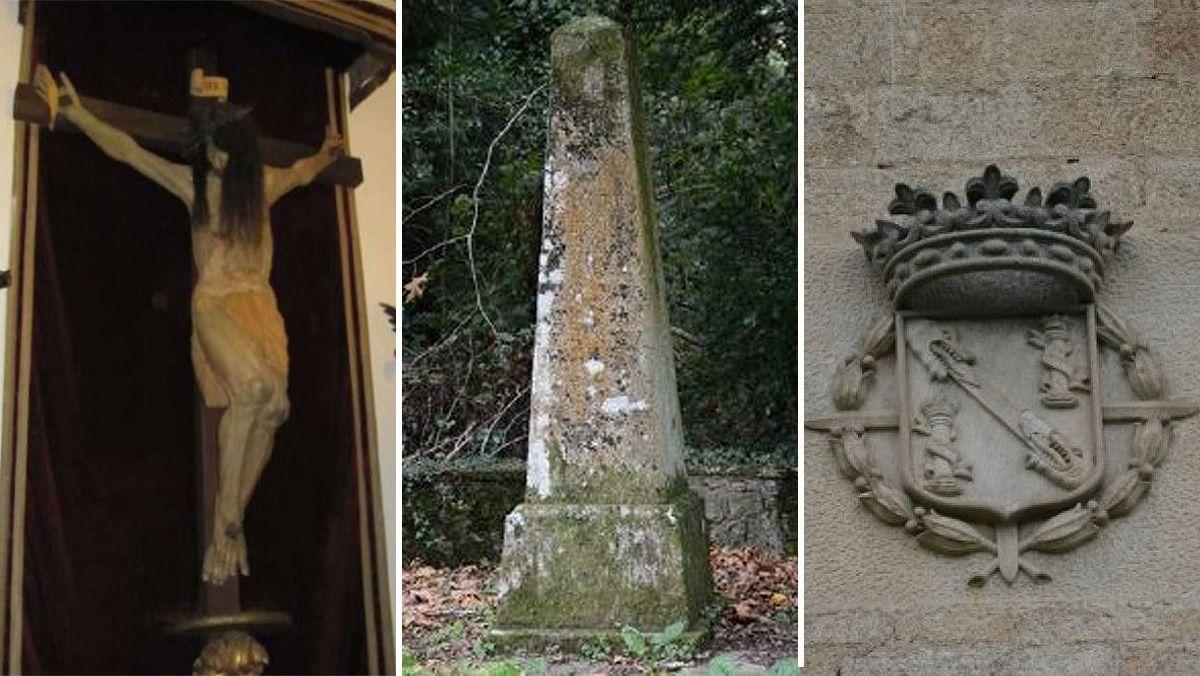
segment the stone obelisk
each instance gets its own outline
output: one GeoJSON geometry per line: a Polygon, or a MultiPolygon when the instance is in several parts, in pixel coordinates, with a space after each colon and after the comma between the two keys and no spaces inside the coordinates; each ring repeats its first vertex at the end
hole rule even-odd
{"type": "Polygon", "coordinates": [[[525,501],[507,516],[499,584],[502,597],[494,637],[570,643],[629,625],[654,633],[679,620],[694,629],[712,589],[702,500],[687,488],[673,357],[649,171],[636,62],[631,40],[618,23],[591,15],[562,26],[552,36],[551,112],[544,178],[544,219],[539,274],[525,501]]]}

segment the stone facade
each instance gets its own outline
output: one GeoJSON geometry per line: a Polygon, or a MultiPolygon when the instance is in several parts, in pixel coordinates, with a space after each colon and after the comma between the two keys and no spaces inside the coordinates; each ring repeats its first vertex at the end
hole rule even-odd
{"type": "MultiPolygon", "coordinates": [[[[1200,201],[1200,9],[1186,2],[974,2],[814,0],[805,3],[805,413],[833,410],[828,390],[835,370],[874,318],[891,305],[881,281],[849,233],[870,228],[898,182],[961,192],[963,181],[993,162],[1031,186],[1089,175],[1102,203],[1133,223],[1112,263],[1100,298],[1141,329],[1164,366],[1170,389],[1180,395],[1200,395],[1200,313],[1193,302],[1200,285],[1200,241],[1195,230],[1200,201]]],[[[1190,419],[1173,424],[1173,452],[1156,474],[1152,489],[1132,513],[1067,556],[1028,555],[1055,576],[1052,582],[965,586],[978,558],[933,555],[859,506],[855,489],[840,475],[824,433],[805,431],[805,662],[812,673],[1193,673],[1200,669],[1200,566],[1200,493],[1200,422],[1190,419]]],[[[1117,358],[1101,354],[1101,373],[1108,388],[1126,388],[1117,358]]],[[[896,408],[896,387],[874,387],[863,409],[896,408]]],[[[894,362],[880,361],[878,382],[894,383],[894,362]]],[[[1109,446],[1127,443],[1127,429],[1112,429],[1109,446]]]]}

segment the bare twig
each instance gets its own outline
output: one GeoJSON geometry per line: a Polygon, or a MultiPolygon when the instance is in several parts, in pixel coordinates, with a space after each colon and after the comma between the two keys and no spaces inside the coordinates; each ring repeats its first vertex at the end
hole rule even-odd
{"type": "Polygon", "coordinates": [[[496,449],[495,453],[491,454],[494,456],[497,456],[505,449],[517,443],[524,441],[528,439],[527,435],[523,435],[511,440],[506,442],[496,449]]]}
{"type": "Polygon", "coordinates": [[[677,326],[671,326],[671,330],[672,334],[684,340],[684,341],[699,347],[707,347],[708,341],[677,326]]]}
{"type": "Polygon", "coordinates": [[[523,388],[495,415],[491,421],[483,439],[480,444],[480,453],[486,452],[486,446],[496,425],[507,410],[517,401],[530,390],[530,386],[528,385],[523,388]]]}
{"type": "Polygon", "coordinates": [[[468,359],[468,370],[466,375],[461,382],[461,387],[457,388],[457,393],[450,406],[442,416],[453,424],[453,415],[458,406],[461,401],[469,383],[470,376],[473,370],[474,359],[468,359]]]}
{"type": "Polygon", "coordinates": [[[468,235],[459,235],[438,243],[428,248],[417,255],[409,259],[403,260],[401,264],[406,265],[414,263],[425,256],[437,250],[464,240],[468,239],[468,235]]]}
{"type": "Polygon", "coordinates": [[[510,118],[506,124],[489,145],[484,165],[472,192],[473,212],[471,226],[467,234],[468,261],[470,266],[476,301],[476,306],[494,335],[499,333],[483,307],[479,283],[479,278],[474,259],[474,236],[478,224],[479,210],[479,194],[487,174],[495,147],[529,106],[534,96],[541,92],[546,85],[542,84],[537,87],[526,96],[522,104],[510,118]]]}
{"type": "MultiPolygon", "coordinates": [[[[413,217],[429,208],[438,202],[461,188],[465,187],[465,184],[459,183],[432,197],[420,206],[410,211],[402,220],[401,225],[405,224],[413,217]]],[[[414,258],[403,262],[407,264],[420,257],[420,255],[414,258]]]]}
{"type": "Polygon", "coordinates": [[[457,324],[447,336],[408,361],[406,366],[411,367],[423,358],[453,342],[457,337],[457,335],[462,328],[472,318],[473,313],[467,315],[462,321],[457,324]]]}
{"type": "Polygon", "coordinates": [[[447,461],[451,459],[463,449],[469,446],[470,436],[476,427],[475,423],[471,423],[455,440],[454,447],[442,457],[442,461],[447,461]]]}
{"type": "Polygon", "coordinates": [[[443,460],[448,460],[463,447],[467,444],[465,441],[476,428],[476,423],[472,422],[459,435],[448,437],[437,444],[426,449],[418,451],[406,457],[411,458],[426,456],[426,457],[433,456],[441,447],[454,441],[454,445],[451,449],[443,458],[443,460]]]}

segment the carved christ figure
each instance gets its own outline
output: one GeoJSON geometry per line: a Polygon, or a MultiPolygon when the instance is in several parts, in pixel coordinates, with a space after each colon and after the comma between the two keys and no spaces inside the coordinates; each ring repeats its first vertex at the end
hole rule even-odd
{"type": "Polygon", "coordinates": [[[261,473],[272,452],[275,432],[288,416],[288,360],[285,327],[269,282],[273,250],[268,208],[283,195],[310,182],[342,154],[342,142],[329,132],[319,152],[284,169],[262,165],[257,135],[248,110],[220,102],[191,119],[190,166],[174,163],[145,150],[129,135],[101,121],[85,109],[66,74],[61,74],[62,101],[54,78],[43,65],[35,73],[35,89],[50,107],[52,129],[56,111],[91,139],[107,155],[130,166],[183,201],[190,212],[192,249],[197,275],[191,306],[193,329],[191,347],[196,379],[207,406],[225,409],[219,424],[219,477],[212,530],[203,563],[202,580],[219,585],[238,573],[250,574],[242,517],[261,473]]]}

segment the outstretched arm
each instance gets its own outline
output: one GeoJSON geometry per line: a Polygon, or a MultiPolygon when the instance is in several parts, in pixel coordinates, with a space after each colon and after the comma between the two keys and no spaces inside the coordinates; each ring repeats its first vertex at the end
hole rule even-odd
{"type": "Polygon", "coordinates": [[[272,204],[293,189],[309,184],[323,171],[344,154],[344,141],[331,130],[327,129],[325,141],[316,154],[297,161],[287,168],[265,167],[265,188],[268,204],[272,204]]]}
{"type": "Polygon", "coordinates": [[[65,73],[60,74],[62,92],[66,98],[61,102],[59,98],[59,87],[48,69],[43,65],[37,68],[34,79],[35,90],[50,106],[51,112],[50,129],[54,127],[56,107],[62,104],[57,114],[69,121],[87,136],[107,155],[130,166],[182,200],[191,208],[193,200],[193,188],[191,182],[191,170],[187,166],[173,163],[144,149],[129,135],[98,119],[82,105],[78,95],[65,73]]]}

